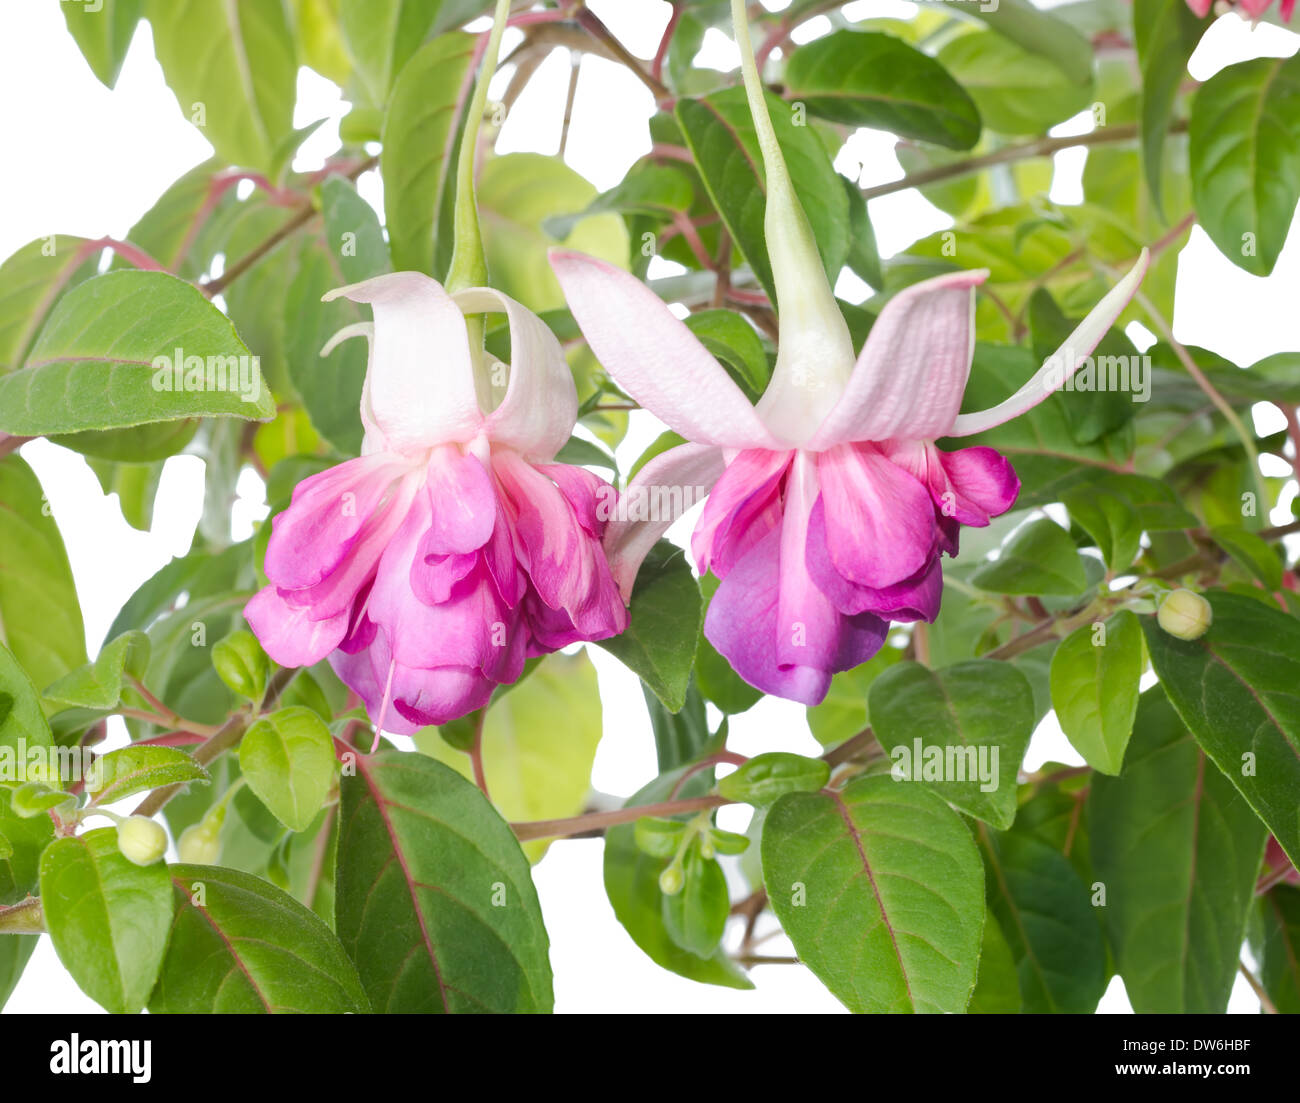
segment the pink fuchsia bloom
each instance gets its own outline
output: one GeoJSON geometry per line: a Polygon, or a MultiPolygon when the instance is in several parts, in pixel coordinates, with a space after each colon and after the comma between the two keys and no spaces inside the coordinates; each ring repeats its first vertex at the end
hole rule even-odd
{"type": "Polygon", "coordinates": [[[269,584],[246,607],[245,616],[270,656],[284,667],[307,666],[327,657],[340,678],[363,699],[376,726],[401,735],[446,722],[486,704],[495,686],[518,679],[526,659],[578,641],[606,638],[624,630],[628,616],[602,549],[603,522],[597,506],[606,500],[607,483],[583,469],[554,461],[576,422],[577,398],[572,376],[556,339],[541,320],[505,295],[483,287],[449,294],[433,278],[402,271],[336,290],[328,294],[371,304],[375,321],[343,330],[335,339],[368,335],[370,355],[360,411],[365,431],[362,455],[299,483],[289,507],[275,518],[264,564],[269,584]],[[509,324],[513,362],[509,368],[470,346],[464,315],[504,311],[509,324]]]}
{"type": "MultiPolygon", "coordinates": [[[[1272,4],[1273,0],[1238,0],[1237,4],[1227,5],[1235,8],[1246,18],[1254,22],[1259,20],[1272,4]]],[[[1189,8],[1200,18],[1205,18],[1216,6],[1216,0],[1187,0],[1189,8]]],[[[1296,0],[1281,0],[1279,11],[1282,22],[1290,22],[1295,6],[1296,0]]]]}

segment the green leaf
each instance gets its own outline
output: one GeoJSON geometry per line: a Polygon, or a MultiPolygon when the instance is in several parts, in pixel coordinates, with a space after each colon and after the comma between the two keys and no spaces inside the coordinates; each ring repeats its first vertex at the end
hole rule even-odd
{"type": "Polygon", "coordinates": [[[685,320],[686,326],[717,359],[753,401],[757,401],[765,389],[770,377],[768,359],[761,340],[751,324],[739,313],[722,309],[709,309],[691,313],[685,320]]]}
{"type": "Polygon", "coordinates": [[[662,897],[663,924],[669,935],[679,946],[701,958],[707,958],[716,952],[721,941],[729,911],[729,899],[726,879],[717,860],[703,858],[697,841],[688,848],[684,863],[684,886],[680,892],[662,897]]]}
{"type": "Polygon", "coordinates": [[[650,718],[656,746],[658,770],[662,773],[675,769],[697,758],[709,744],[711,737],[703,698],[692,680],[688,687],[684,706],[675,713],[670,712],[643,681],[642,688],[650,718]]]}
{"type": "Polygon", "coordinates": [[[95,76],[110,89],[114,87],[141,15],[143,0],[101,0],[94,6],[82,3],[66,3],[60,4],[67,27],[95,76]]]}
{"type": "Polygon", "coordinates": [[[1015,958],[997,920],[989,914],[985,921],[977,981],[966,1012],[973,1014],[1018,1014],[1021,1010],[1022,1004],[1015,958]]]}
{"type": "Polygon", "coordinates": [[[1158,685],[1143,694],[1124,771],[1118,778],[1093,777],[1087,800],[1091,834],[1091,852],[1098,879],[1107,886],[1107,906],[1102,912],[1128,996],[1136,1012],[1220,1014],[1227,1010],[1266,835],[1263,825],[1232,785],[1198,747],[1158,685]]]}
{"type": "Polygon", "coordinates": [[[1075,522],[1092,536],[1112,573],[1121,573],[1132,564],[1138,553],[1143,529],[1136,509],[1125,497],[1102,488],[1091,486],[1066,492],[1061,499],[1075,522]]]}
{"type": "Polygon", "coordinates": [[[343,177],[331,176],[321,185],[322,212],[325,225],[325,245],[336,258],[343,277],[348,283],[360,282],[392,270],[389,251],[376,210],[358,194],[355,185],[343,177]]]}
{"type": "Polygon", "coordinates": [[[21,364],[49,313],[68,289],[94,275],[102,247],[84,238],[62,235],[52,235],[34,240],[10,256],[0,267],[0,371],[13,370],[21,364]]]}
{"type": "Polygon", "coordinates": [[[38,936],[24,935],[7,935],[0,939],[0,1009],[2,1009],[21,978],[26,965],[39,940],[38,936]]]}
{"type": "Polygon", "coordinates": [[[699,588],[681,549],[662,539],[650,552],[639,571],[631,598],[629,627],[622,635],[596,642],[637,673],[670,712],[679,712],[685,703],[703,611],[699,588]]]}
{"type": "Polygon", "coordinates": [[[886,644],[871,658],[851,670],[834,674],[827,695],[821,703],[805,710],[811,732],[818,742],[827,747],[840,743],[864,730],[869,724],[868,692],[876,677],[902,659],[903,649],[886,644]]]}
{"type": "MultiPolygon", "coordinates": [[[[37,889],[40,855],[53,836],[53,824],[48,815],[29,819],[16,816],[10,809],[11,795],[7,789],[0,785],[0,836],[7,840],[9,853],[0,857],[0,906],[8,906],[19,902],[37,889]]],[[[0,1008],[2,1008],[21,977],[27,962],[37,943],[35,936],[3,935],[0,939],[0,1008]]],[[[3,679],[0,675],[0,692],[3,692],[3,679]]]]}
{"type": "Polygon", "coordinates": [[[1102,930],[1091,905],[1088,890],[1061,852],[1035,836],[1018,830],[993,835],[981,826],[979,836],[986,863],[990,914],[999,924],[1016,961],[1024,1013],[1092,1013],[1106,986],[1106,951],[1102,930]]]}
{"type": "MultiPolygon", "coordinates": [[[[635,826],[629,823],[613,826],[606,832],[603,869],[605,889],[616,917],[639,948],[655,963],[665,969],[695,981],[740,989],[751,989],[753,985],[744,972],[723,950],[717,949],[709,957],[700,957],[681,947],[672,937],[665,926],[659,876],[669,863],[669,856],[653,857],[637,847],[635,826]]],[[[704,795],[712,785],[712,771],[702,771],[693,775],[677,788],[683,769],[659,776],[627,800],[625,807],[634,807],[668,799],[671,792],[682,799],[704,795]]]]}
{"type": "Polygon", "coordinates": [[[543,224],[547,232],[558,238],[566,237],[578,222],[593,215],[612,212],[624,215],[644,215],[662,221],[671,220],[675,214],[689,212],[695,200],[694,187],[689,174],[677,165],[642,162],[632,167],[622,181],[596,197],[582,211],[549,217],[543,224]]]}
{"type": "MultiPolygon", "coordinates": [[[[235,187],[216,182],[224,163],[214,157],[196,166],[173,182],[128,232],[127,240],[141,249],[168,270],[187,279],[196,279],[207,271],[215,254],[220,251],[218,235],[210,232],[212,226],[218,226],[237,200],[235,187]]],[[[119,256],[114,259],[113,268],[128,266],[119,256]]]]}
{"type": "Polygon", "coordinates": [[[1088,587],[1087,577],[1075,546],[1064,529],[1047,518],[1040,518],[1018,529],[994,561],[982,565],[971,575],[970,582],[981,589],[1007,594],[1057,595],[1068,597],[1078,596],[1088,587]]]}
{"type": "Polygon", "coordinates": [[[326,923],[286,893],[263,879],[233,869],[180,864],[159,867],[175,900],[176,916],[159,979],[149,1002],[150,1013],[367,1013],[370,1008],[354,967],[326,923]]]}
{"type": "Polygon", "coordinates": [[[853,272],[872,287],[878,289],[884,287],[884,280],[876,237],[866,201],[856,181],[842,177],[843,186],[849,201],[850,227],[850,250],[845,262],[853,272]]]}
{"type": "Polygon", "coordinates": [[[336,776],[336,763],[331,734],[322,719],[308,708],[296,706],[279,710],[255,722],[243,737],[239,749],[240,769],[250,788],[282,823],[292,831],[305,831],[322,807],[336,776]]]}
{"type": "Polygon", "coordinates": [[[146,8],[158,61],[183,113],[228,163],[274,173],[278,154],[292,133],[297,73],[296,48],[281,3],[265,4],[254,0],[232,0],[216,5],[199,0],[148,0],[146,8]],[[196,43],[202,43],[202,52],[196,52],[196,43]]]}
{"type": "Polygon", "coordinates": [[[1174,707],[1206,753],[1240,791],[1274,835],[1294,864],[1300,860],[1300,698],[1295,693],[1300,681],[1300,621],[1252,598],[1230,593],[1207,592],[1214,621],[1206,634],[1194,641],[1177,640],[1159,628],[1154,617],[1142,618],[1152,663],[1174,707]]]}
{"type": "Polygon", "coordinates": [[[422,755],[387,751],[355,761],[355,776],[343,776],[336,881],[336,927],[377,1012],[549,1012],[553,1001],[547,937],[526,858],[512,832],[478,789],[444,765],[422,755]]]}
{"type": "Polygon", "coordinates": [[[1200,86],[1193,100],[1189,131],[1190,172],[1197,219],[1224,256],[1253,275],[1268,276],[1280,255],[1300,196],[1300,54],[1289,58],[1258,58],[1225,67],[1200,86]]]}
{"type": "Polygon", "coordinates": [[[941,799],[919,786],[896,783],[884,775],[857,779],[839,793],[793,794],[782,797],[767,813],[762,836],[763,878],[773,909],[802,960],[852,1012],[963,1012],[974,987],[984,921],[983,876],[977,850],[964,823],[941,799]]]}
{"type": "Polygon", "coordinates": [[[614,214],[598,215],[581,221],[566,238],[558,239],[547,232],[543,223],[557,212],[583,208],[596,197],[596,188],[561,160],[534,153],[512,153],[490,159],[482,170],[476,192],[486,257],[493,285],[537,312],[563,307],[566,303],[547,257],[547,249],[558,246],[583,252],[621,267],[627,264],[629,234],[622,218],[614,214]]]}
{"type": "Polygon", "coordinates": [[[39,481],[27,463],[17,454],[0,459],[0,509],[5,521],[0,526],[0,637],[34,682],[44,687],[87,661],[81,609],[63,542],[39,481]]]}
{"type": "Polygon", "coordinates": [[[18,436],[125,427],[192,416],[230,416],[261,420],[274,415],[274,403],[257,366],[229,322],[194,286],[166,273],[147,271],[112,272],[80,284],[61,299],[38,338],[23,368],[0,377],[0,429],[18,436]],[[173,363],[178,348],[185,359],[201,357],[206,368],[202,373],[173,363]],[[166,357],[166,369],[155,368],[154,359],[166,357]]]}
{"type": "Polygon", "coordinates": [[[1211,527],[1209,536],[1237,562],[1262,582],[1270,592],[1281,590],[1283,586],[1283,563],[1272,546],[1260,536],[1238,525],[1211,527]]]}
{"type": "Polygon", "coordinates": [[[826,786],[830,776],[830,768],[828,762],[787,752],[769,752],[751,758],[718,782],[718,793],[726,799],[761,806],[771,804],[788,793],[815,792],[826,786]]]}
{"type": "MultiPolygon", "coordinates": [[[[776,296],[763,230],[766,188],[757,141],[744,90],[738,86],[698,99],[680,99],[674,112],[710,197],[730,234],[770,297],[776,296]]],[[[845,191],[822,142],[811,127],[794,125],[790,105],[769,93],[768,104],[778,141],[809,221],[828,277],[834,282],[848,255],[850,232],[849,206],[845,191]]]]}
{"type": "MultiPolygon", "coordinates": [[[[591,772],[603,730],[601,703],[595,670],[585,650],[572,655],[554,654],[545,657],[524,681],[494,698],[486,710],[481,735],[482,762],[492,802],[504,818],[512,822],[563,818],[581,814],[591,788],[591,772]],[[538,723],[541,717],[563,717],[563,724],[538,723]]],[[[415,737],[418,749],[456,769],[462,776],[473,778],[469,756],[451,747],[428,728],[415,737]]],[[[537,862],[548,848],[546,839],[523,843],[524,853],[537,862]]]]}
{"type": "Polygon", "coordinates": [[[116,828],[95,829],[81,836],[61,838],[48,845],[40,860],[40,894],[46,926],[61,962],[84,992],[112,1014],[136,1013],[145,1006],[162,964],[175,905],[165,865],[136,866],[118,851],[116,828]]]}
{"type": "Polygon", "coordinates": [[[440,276],[447,270],[452,244],[449,231],[458,141],[471,92],[470,65],[474,52],[474,37],[461,34],[448,34],[424,43],[404,67],[393,88],[392,100],[384,119],[380,165],[384,186],[384,206],[394,262],[399,270],[415,270],[440,276]]]}
{"type": "Polygon", "coordinates": [[[869,127],[955,149],[971,149],[980,135],[980,115],[969,95],[938,62],[892,35],[844,30],[832,33],[796,48],[786,68],[785,81],[788,98],[796,102],[805,102],[810,113],[844,124],[869,127]]]}
{"type": "Polygon", "coordinates": [[[957,36],[939,51],[938,60],[974,100],[984,124],[990,129],[1006,135],[1036,135],[1087,108],[1091,101],[1091,81],[1076,82],[1048,58],[1028,52],[1006,37],[987,31],[978,31],[957,36]]]}
{"type": "Polygon", "coordinates": [[[107,710],[115,708],[121,700],[125,675],[142,676],[148,665],[150,654],[150,644],[147,634],[134,629],[105,644],[93,663],[86,664],[59,679],[46,689],[43,696],[48,700],[67,706],[107,710]]]}
{"type": "Polygon", "coordinates": [[[959,809],[1003,829],[1010,826],[1016,815],[1016,778],[1035,725],[1033,694],[1026,676],[1010,664],[989,660],[975,660],[932,671],[916,662],[902,662],[883,672],[870,687],[870,706],[874,734],[894,762],[893,775],[897,781],[921,782],[959,809]]]}
{"type": "Polygon", "coordinates": [[[1093,66],[1093,50],[1088,37],[1058,15],[1038,8],[1029,0],[998,0],[996,4],[981,4],[962,9],[962,13],[983,21],[989,28],[1030,53],[1048,59],[1073,83],[1085,85],[1091,81],[1093,66]]]}
{"type": "Polygon", "coordinates": [[[1158,207],[1161,203],[1165,144],[1179,89],[1188,78],[1187,64],[1209,23],[1197,17],[1185,0],[1134,0],[1133,11],[1134,36],[1141,72],[1142,93],[1141,128],[1142,157],[1149,191],[1158,207]]]}
{"type": "Polygon", "coordinates": [[[1061,641],[1052,658],[1050,672],[1051,698],[1063,732],[1089,765],[1105,774],[1118,774],[1132,733],[1144,663],[1141,625],[1135,613],[1122,609],[1103,622],[1082,625],[1061,641]]]}
{"type": "Polygon", "coordinates": [[[1258,907],[1261,919],[1261,937],[1258,942],[1256,955],[1260,963],[1260,980],[1280,1014],[1300,1014],[1300,889],[1285,885],[1277,885],[1261,897],[1258,907]]]}
{"type": "Polygon", "coordinates": [[[86,789],[97,805],[110,805],[131,795],[169,785],[209,781],[208,771],[188,754],[176,748],[148,745],[132,745],[110,752],[95,761],[94,785],[88,777],[86,789]]]}

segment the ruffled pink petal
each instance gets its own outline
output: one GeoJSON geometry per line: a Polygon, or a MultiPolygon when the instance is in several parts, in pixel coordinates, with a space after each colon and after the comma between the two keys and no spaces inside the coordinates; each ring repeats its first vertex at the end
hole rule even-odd
{"type": "Polygon", "coordinates": [[[361,529],[388,492],[402,466],[387,454],[352,459],[303,480],[294,490],[290,505],[272,519],[272,533],[266,550],[265,567],[268,578],[284,588],[299,588],[314,585],[335,569],[352,548],[361,529]]]}
{"type": "Polygon", "coordinates": [[[713,487],[723,472],[724,462],[722,450],[709,445],[685,444],[668,450],[647,462],[625,488],[624,497],[631,501],[647,494],[653,500],[656,489],[666,489],[670,509],[658,511],[656,515],[640,521],[619,515],[609,521],[602,541],[612,574],[625,601],[630,599],[637,571],[654,545],[679,516],[674,510],[680,505],[684,514],[688,496],[693,504],[713,487]]]}
{"type": "Polygon", "coordinates": [[[262,589],[250,599],[244,610],[245,619],[269,656],[279,665],[289,668],[311,665],[318,662],[336,648],[345,636],[348,626],[348,609],[331,618],[313,620],[309,616],[309,609],[288,604],[275,586],[271,585],[262,589]]]}
{"type": "Polygon", "coordinates": [[[737,454],[728,465],[710,493],[692,536],[691,546],[698,570],[702,573],[712,570],[719,579],[725,578],[736,562],[773,527],[780,523],[782,482],[795,454],[791,451],[747,450],[737,454]]]}
{"type": "Polygon", "coordinates": [[[846,442],[885,440],[889,438],[928,439],[943,435],[957,415],[970,369],[974,345],[974,288],[988,277],[987,270],[951,273],[918,283],[896,294],[885,306],[871,329],[845,391],[810,440],[808,448],[821,451],[846,442]]]}
{"type": "Polygon", "coordinates": [[[430,522],[421,542],[421,555],[449,555],[473,552],[483,546],[491,535],[496,518],[496,498],[490,476],[476,456],[463,454],[457,446],[448,444],[432,449],[426,471],[426,497],[431,509],[430,522]]]}
{"type": "Polygon", "coordinates": [[[737,449],[780,447],[741,390],[696,337],[642,281],[608,263],[576,252],[552,249],[549,257],[569,306],[586,339],[600,363],[629,395],[689,441],[737,449]]]}
{"type": "Polygon", "coordinates": [[[889,586],[913,576],[931,556],[936,538],[933,506],[928,492],[915,477],[893,463],[871,445],[840,445],[818,456],[818,476],[824,501],[828,552],[838,574],[853,582],[876,589],[889,586]]]}
{"type": "Polygon", "coordinates": [[[881,448],[891,461],[911,474],[927,487],[935,507],[941,517],[953,519],[962,524],[981,527],[1011,507],[1018,495],[1020,483],[1010,462],[994,449],[978,446],[945,453],[929,442],[913,441],[909,442],[890,442],[881,448]]]}

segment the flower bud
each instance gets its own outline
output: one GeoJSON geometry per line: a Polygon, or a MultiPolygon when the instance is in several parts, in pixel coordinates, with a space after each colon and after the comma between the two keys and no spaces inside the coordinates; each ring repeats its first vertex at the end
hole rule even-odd
{"type": "Polygon", "coordinates": [[[668,896],[673,896],[681,892],[685,883],[683,868],[676,862],[663,869],[658,881],[661,892],[668,896]]]}
{"type": "Polygon", "coordinates": [[[184,863],[199,865],[213,865],[217,863],[220,855],[220,840],[217,832],[213,830],[205,822],[192,825],[183,831],[178,842],[179,860],[184,863]]]}
{"type": "Polygon", "coordinates": [[[1158,607],[1157,620],[1161,628],[1170,635],[1183,640],[1194,640],[1204,635],[1211,625],[1213,617],[1211,605],[1204,597],[1188,589],[1177,589],[1168,594],[1158,607]]]}
{"type": "Polygon", "coordinates": [[[130,816],[118,824],[118,844],[120,852],[129,860],[137,865],[146,866],[158,861],[165,853],[168,839],[164,828],[153,820],[143,816],[130,816]]]}

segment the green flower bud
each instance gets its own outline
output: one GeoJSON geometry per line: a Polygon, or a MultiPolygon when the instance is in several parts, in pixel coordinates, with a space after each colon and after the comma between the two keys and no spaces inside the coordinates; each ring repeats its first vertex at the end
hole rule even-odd
{"type": "Polygon", "coordinates": [[[681,892],[685,883],[684,871],[678,863],[673,863],[664,869],[660,875],[658,883],[662,893],[667,896],[674,896],[681,892]]]}
{"type": "Polygon", "coordinates": [[[118,823],[118,844],[120,852],[129,860],[138,865],[147,866],[162,858],[167,848],[167,835],[163,827],[151,819],[141,816],[131,816],[118,823]]]}
{"type": "Polygon", "coordinates": [[[255,702],[260,702],[264,694],[269,674],[269,660],[255,636],[247,630],[237,630],[213,645],[211,652],[213,664],[222,681],[237,694],[255,702]]]}
{"type": "Polygon", "coordinates": [[[192,825],[183,831],[178,842],[179,858],[181,862],[198,865],[216,865],[220,855],[220,840],[216,830],[210,830],[206,822],[192,825]]]}
{"type": "Polygon", "coordinates": [[[1204,597],[1188,589],[1177,589],[1168,594],[1158,607],[1157,620],[1161,628],[1170,635],[1183,640],[1195,640],[1204,635],[1211,625],[1213,617],[1211,605],[1204,597]]]}

